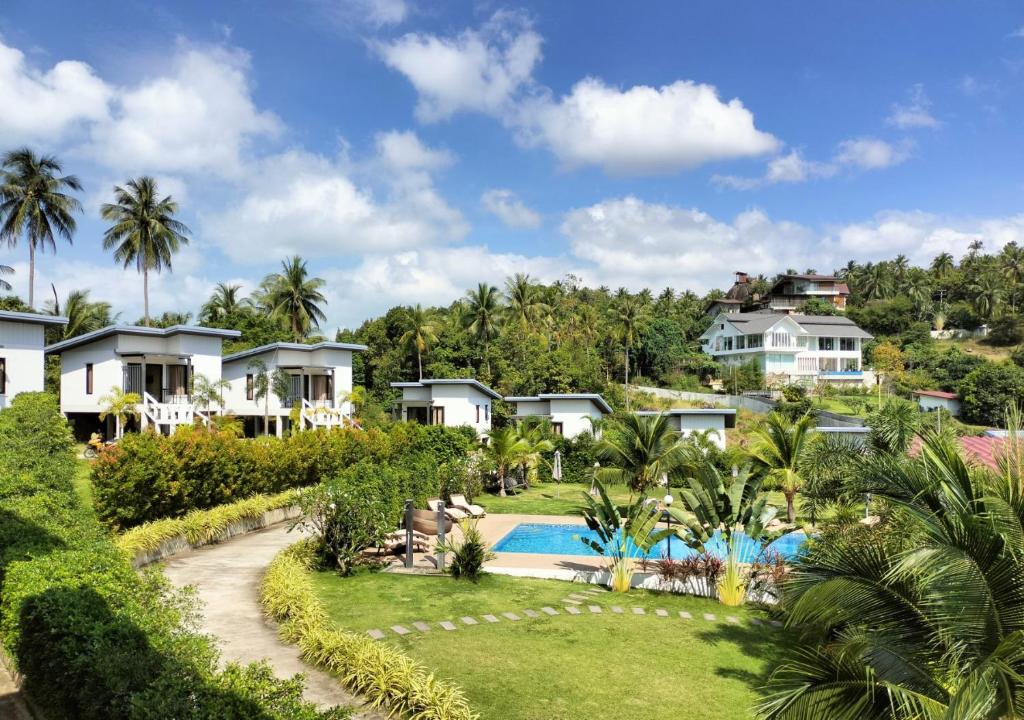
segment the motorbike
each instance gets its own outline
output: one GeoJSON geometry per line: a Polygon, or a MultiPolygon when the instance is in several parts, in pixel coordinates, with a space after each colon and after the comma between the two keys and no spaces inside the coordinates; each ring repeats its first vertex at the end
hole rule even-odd
{"type": "Polygon", "coordinates": [[[99,438],[95,439],[90,439],[83,452],[84,457],[88,459],[93,459],[97,458],[102,450],[115,444],[115,441],[105,441],[99,438]]]}

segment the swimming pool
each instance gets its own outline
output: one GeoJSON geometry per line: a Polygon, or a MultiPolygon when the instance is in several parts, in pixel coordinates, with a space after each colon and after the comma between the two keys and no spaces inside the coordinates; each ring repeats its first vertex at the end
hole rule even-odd
{"type": "MultiPolygon", "coordinates": [[[[596,552],[574,536],[585,537],[599,542],[597,534],[584,525],[565,524],[520,523],[516,526],[493,547],[494,552],[588,556],[598,556],[596,552]]],[[[673,536],[657,543],[647,556],[652,559],[658,559],[669,554],[669,541],[672,559],[681,559],[697,555],[696,551],[692,550],[678,538],[673,536]]],[[[803,532],[794,532],[781,537],[769,545],[770,550],[776,552],[786,560],[800,555],[806,536],[803,532]]],[[[760,550],[760,545],[739,532],[737,548],[741,562],[754,562],[760,550]]],[[[710,553],[724,559],[728,553],[719,531],[706,546],[710,553]]],[[[642,556],[631,542],[631,556],[642,556]]]]}

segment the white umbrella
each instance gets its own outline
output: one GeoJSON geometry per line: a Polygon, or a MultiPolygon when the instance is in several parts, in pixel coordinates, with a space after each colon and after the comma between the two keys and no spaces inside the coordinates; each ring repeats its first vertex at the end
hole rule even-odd
{"type": "Polygon", "coordinates": [[[561,452],[556,450],[554,456],[552,470],[552,477],[556,482],[562,480],[562,473],[561,452]]]}

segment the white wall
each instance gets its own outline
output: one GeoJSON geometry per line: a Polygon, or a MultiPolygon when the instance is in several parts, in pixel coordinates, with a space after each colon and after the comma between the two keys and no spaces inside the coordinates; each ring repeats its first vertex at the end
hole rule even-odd
{"type": "MultiPolygon", "coordinates": [[[[225,393],[225,401],[228,411],[241,416],[262,416],[264,412],[264,401],[246,400],[246,375],[252,372],[248,367],[249,362],[257,359],[263,361],[271,374],[278,366],[291,367],[299,366],[334,367],[334,377],[333,400],[337,401],[339,396],[352,392],[352,350],[325,349],[315,350],[272,350],[223,364],[223,377],[231,382],[231,390],[225,393]]],[[[278,398],[270,391],[267,405],[271,416],[288,415],[292,408],[282,408],[278,398]]],[[[350,411],[350,403],[346,401],[337,407],[346,413],[350,411]]]]}
{"type": "Polygon", "coordinates": [[[684,437],[696,432],[715,431],[708,436],[710,440],[721,449],[726,449],[726,442],[725,419],[723,415],[713,414],[700,414],[684,415],[674,414],[669,416],[672,427],[682,433],[684,437]]]}
{"type": "Polygon", "coordinates": [[[443,384],[428,385],[434,408],[440,406],[445,408],[445,425],[451,427],[466,425],[474,428],[478,434],[488,434],[491,428],[491,407],[492,399],[471,385],[443,384]],[[478,423],[476,407],[480,406],[479,421],[478,423]]]}
{"type": "Polygon", "coordinates": [[[0,358],[5,359],[6,375],[6,388],[0,388],[0,409],[7,407],[17,394],[24,392],[35,392],[42,391],[44,387],[44,328],[43,324],[0,321],[0,358]]]}
{"type": "Polygon", "coordinates": [[[585,399],[550,399],[550,418],[552,422],[563,422],[563,436],[570,439],[584,432],[592,432],[593,426],[588,418],[599,419],[604,416],[600,410],[592,401],[585,399]]]}
{"type": "Polygon", "coordinates": [[[952,415],[957,417],[960,413],[960,400],[939,398],[929,396],[917,395],[919,408],[925,411],[933,411],[940,408],[948,411],[952,415]]]}

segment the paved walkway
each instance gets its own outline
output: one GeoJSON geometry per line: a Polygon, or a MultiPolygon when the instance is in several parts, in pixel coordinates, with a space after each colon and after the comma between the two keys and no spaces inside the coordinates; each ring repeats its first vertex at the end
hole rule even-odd
{"type": "Polygon", "coordinates": [[[13,678],[4,666],[0,663],[0,720],[33,720],[33,716],[29,710],[27,705],[13,678]]]}
{"type": "MultiPolygon", "coordinates": [[[[302,673],[306,681],[305,698],[321,707],[337,705],[360,706],[361,701],[346,691],[335,678],[303,662],[296,647],[283,643],[278,637],[276,628],[264,615],[259,600],[259,584],[267,567],[278,551],[300,539],[296,532],[288,534],[286,525],[280,525],[171,557],[165,563],[166,576],[177,586],[195,585],[200,600],[204,603],[202,630],[216,637],[226,660],[236,660],[246,663],[267,659],[280,678],[302,673]]],[[[363,720],[383,720],[383,715],[364,708],[354,716],[363,720]]]]}

